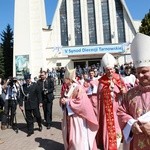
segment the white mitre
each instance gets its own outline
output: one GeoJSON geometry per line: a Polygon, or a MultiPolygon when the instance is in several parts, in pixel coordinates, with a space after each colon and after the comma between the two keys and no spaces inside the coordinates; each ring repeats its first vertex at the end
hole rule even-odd
{"type": "Polygon", "coordinates": [[[113,68],[115,67],[113,66],[117,64],[116,60],[113,55],[109,54],[111,53],[106,53],[102,58],[101,63],[101,67],[104,68],[108,67],[113,68]]]}
{"type": "Polygon", "coordinates": [[[74,81],[76,81],[76,69],[70,69],[67,67],[65,71],[64,78],[66,78],[70,79],[74,81]]]}
{"type": "Polygon", "coordinates": [[[146,34],[137,33],[131,44],[131,54],[133,61],[134,64],[136,68],[139,67],[150,66],[150,36],[144,35],[146,34]]]}

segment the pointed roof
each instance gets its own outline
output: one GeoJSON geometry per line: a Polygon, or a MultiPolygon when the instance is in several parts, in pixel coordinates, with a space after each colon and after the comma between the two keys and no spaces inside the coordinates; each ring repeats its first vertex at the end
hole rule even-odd
{"type": "Polygon", "coordinates": [[[132,17],[126,4],[125,0],[120,0],[120,1],[122,4],[124,8],[124,9],[126,12],[130,20],[132,25],[133,25],[133,28],[135,31],[136,34],[136,28],[132,17]]]}

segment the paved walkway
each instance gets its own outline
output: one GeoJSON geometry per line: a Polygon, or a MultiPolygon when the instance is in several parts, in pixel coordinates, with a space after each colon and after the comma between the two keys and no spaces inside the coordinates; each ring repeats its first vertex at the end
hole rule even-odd
{"type": "MultiPolygon", "coordinates": [[[[5,141],[3,144],[0,144],[0,150],[64,150],[63,139],[62,141],[61,122],[62,114],[61,109],[59,106],[59,100],[60,86],[57,86],[55,96],[56,94],[55,99],[53,105],[53,123],[51,128],[49,131],[43,124],[43,128],[42,132],[39,132],[37,123],[34,124],[34,134],[29,137],[27,137],[27,133],[26,124],[21,111],[18,107],[17,111],[17,115],[18,129],[19,127],[18,133],[11,129],[1,130],[0,128],[0,138],[5,141]]],[[[41,108],[41,113],[43,117],[43,112],[41,108]]],[[[122,149],[121,147],[120,150],[122,149]]]]}
{"type": "MultiPolygon", "coordinates": [[[[34,124],[34,134],[29,137],[27,137],[27,133],[26,124],[24,119],[22,113],[18,107],[17,111],[17,115],[18,129],[19,127],[18,133],[11,129],[1,130],[0,128],[0,138],[4,141],[6,141],[2,144],[0,144],[0,150],[64,150],[63,142],[62,138],[61,127],[61,117],[62,119],[61,113],[61,109],[59,106],[59,100],[57,96],[60,90],[60,87],[57,87],[58,92],[57,90],[56,92],[57,94],[53,104],[53,123],[51,129],[47,130],[47,129],[43,124],[43,128],[42,132],[39,132],[37,127],[38,127],[37,123],[34,124]]],[[[42,117],[43,116],[43,112],[41,108],[42,117]]]]}

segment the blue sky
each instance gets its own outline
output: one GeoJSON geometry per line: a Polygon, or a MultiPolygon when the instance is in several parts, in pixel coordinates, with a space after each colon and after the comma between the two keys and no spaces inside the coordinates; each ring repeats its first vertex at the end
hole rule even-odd
{"type": "MultiPolygon", "coordinates": [[[[7,25],[10,24],[12,29],[13,29],[14,15],[14,1],[16,0],[0,0],[0,33],[4,30],[5,30],[7,25]]],[[[150,0],[125,0],[130,13],[133,19],[138,20],[139,20],[143,19],[144,15],[149,12],[150,6],[150,0]]],[[[58,0],[45,0],[46,5],[47,23],[47,24],[51,24],[52,19],[55,9],[56,5],[58,0]]]]}

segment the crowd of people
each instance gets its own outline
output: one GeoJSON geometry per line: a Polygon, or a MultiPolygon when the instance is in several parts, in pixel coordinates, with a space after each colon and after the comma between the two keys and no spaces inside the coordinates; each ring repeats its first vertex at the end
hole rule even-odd
{"type": "Polygon", "coordinates": [[[64,75],[65,81],[62,86],[60,102],[60,105],[63,111],[62,131],[64,140],[65,150],[95,150],[98,148],[105,150],[115,150],[119,149],[121,142],[123,143],[123,150],[149,150],[150,144],[150,104],[149,100],[150,88],[150,58],[148,53],[149,49],[150,37],[142,34],[138,33],[134,39],[131,45],[131,55],[133,59],[134,68],[131,63],[127,64],[119,69],[116,65],[116,61],[112,54],[107,53],[102,57],[101,66],[105,72],[97,74],[97,68],[91,68],[88,73],[83,71],[84,69],[79,68],[76,73],[76,69],[72,69],[67,68],[64,75]]]}
{"type": "Polygon", "coordinates": [[[16,78],[9,79],[4,85],[1,85],[2,89],[5,90],[5,97],[0,93],[2,99],[5,99],[4,106],[4,114],[2,118],[1,128],[2,130],[6,129],[6,125],[8,124],[16,130],[15,121],[16,106],[18,102],[23,114],[25,110],[25,119],[27,123],[27,127],[28,131],[27,136],[31,136],[34,132],[34,117],[35,117],[39,127],[39,131],[42,131],[42,120],[39,108],[43,106],[44,118],[47,128],[50,129],[52,122],[52,107],[53,103],[55,86],[56,84],[61,85],[61,90],[59,103],[63,113],[62,126],[62,132],[65,150],[96,150],[99,148],[105,150],[118,150],[122,141],[124,150],[149,150],[150,144],[150,104],[149,100],[150,90],[150,53],[147,53],[149,50],[150,37],[143,34],[138,33],[135,37],[131,45],[131,55],[134,63],[127,63],[118,67],[115,57],[109,53],[104,54],[101,61],[101,66],[99,63],[91,66],[86,66],[82,68],[78,65],[74,70],[66,67],[44,71],[41,68],[39,79],[34,82],[31,81],[31,75],[28,74],[24,76],[26,82],[22,84],[18,82],[16,78]],[[11,107],[11,114],[10,119],[8,111],[11,107]]]}
{"type": "Polygon", "coordinates": [[[10,127],[16,131],[17,133],[18,131],[16,113],[17,106],[18,104],[22,112],[25,120],[27,124],[27,137],[31,136],[34,132],[34,124],[35,118],[37,122],[39,127],[39,131],[42,131],[42,120],[40,111],[40,107],[44,108],[43,109],[44,115],[44,125],[47,126],[47,129],[50,129],[52,124],[52,108],[54,96],[53,90],[54,92],[54,80],[51,78],[47,76],[47,72],[45,71],[41,71],[39,77],[39,79],[33,82],[31,78],[31,74],[25,74],[24,76],[24,80],[18,80],[18,79],[14,77],[10,77],[5,83],[1,83],[0,89],[1,107],[1,113],[3,110],[3,114],[1,120],[1,130],[4,130],[10,127]]]}

